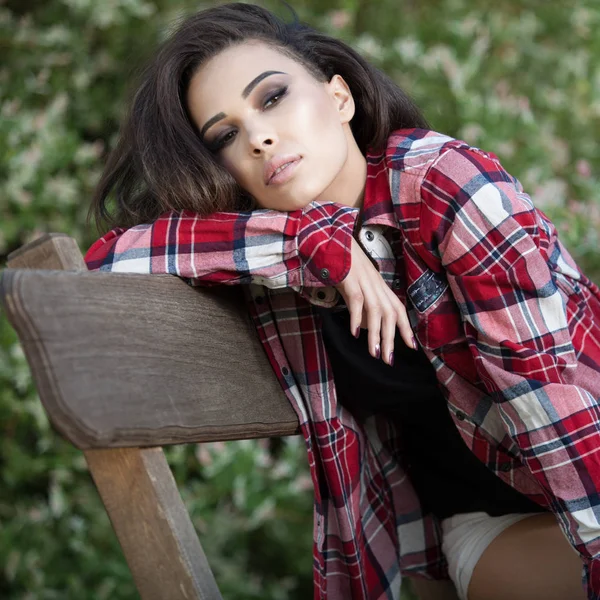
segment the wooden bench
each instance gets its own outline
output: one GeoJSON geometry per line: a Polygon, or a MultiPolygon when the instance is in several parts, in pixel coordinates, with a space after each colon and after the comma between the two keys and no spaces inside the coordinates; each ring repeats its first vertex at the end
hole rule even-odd
{"type": "MultiPolygon", "coordinates": [[[[88,272],[75,240],[63,234],[49,234],[10,254],[0,285],[3,306],[20,339],[44,407],[54,428],[83,453],[143,600],[216,600],[222,598],[163,452],[164,445],[297,434],[298,421],[274,375],[244,307],[239,287],[193,288],[171,275],[146,275],[88,272]]],[[[419,584],[422,600],[450,600],[457,597],[443,584],[419,584]]]]}

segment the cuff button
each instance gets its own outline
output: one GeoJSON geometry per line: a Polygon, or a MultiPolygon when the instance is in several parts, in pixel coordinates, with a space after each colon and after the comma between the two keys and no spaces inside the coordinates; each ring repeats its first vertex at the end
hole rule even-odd
{"type": "Polygon", "coordinates": [[[322,270],[321,268],[320,274],[321,278],[325,280],[330,278],[330,273],[328,269],[324,268],[322,270]]]}

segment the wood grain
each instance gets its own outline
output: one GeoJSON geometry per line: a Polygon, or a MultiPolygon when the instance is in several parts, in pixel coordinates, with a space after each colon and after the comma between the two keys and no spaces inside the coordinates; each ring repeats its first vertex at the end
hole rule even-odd
{"type": "Polygon", "coordinates": [[[221,596],[187,511],[181,499],[162,449],[158,448],[141,450],[129,449],[90,450],[85,453],[89,467],[124,553],[141,597],[145,600],[221,600],[221,596]]]}
{"type": "Polygon", "coordinates": [[[87,270],[83,257],[75,240],[65,234],[57,233],[48,233],[10,253],[7,258],[7,267],[15,269],[48,269],[71,270],[87,270]]]}
{"type": "MultiPolygon", "coordinates": [[[[84,456],[123,550],[142,600],[182,599],[189,600],[222,600],[218,588],[161,448],[129,449],[84,450],[84,456]]],[[[85,264],[74,240],[66,236],[50,234],[9,256],[9,266],[24,269],[40,266],[55,269],[85,270],[85,264]]],[[[43,373],[44,377],[38,378],[38,387],[49,391],[53,385],[60,387],[60,380],[48,365],[48,353],[40,350],[43,345],[28,344],[25,348],[33,373],[43,373]]],[[[3,294],[6,307],[11,306],[13,319],[27,324],[27,318],[19,318],[19,305],[10,294],[3,294]]],[[[69,345],[68,337],[63,339],[63,345],[69,345]]],[[[64,377],[70,377],[66,371],[64,377]]]]}
{"type": "Polygon", "coordinates": [[[238,290],[227,288],[193,289],[174,276],[26,270],[5,270],[0,287],[7,313],[20,338],[30,362],[42,401],[55,427],[79,449],[155,445],[293,434],[298,428],[297,417],[278,384],[255,332],[245,313],[238,290]]]}

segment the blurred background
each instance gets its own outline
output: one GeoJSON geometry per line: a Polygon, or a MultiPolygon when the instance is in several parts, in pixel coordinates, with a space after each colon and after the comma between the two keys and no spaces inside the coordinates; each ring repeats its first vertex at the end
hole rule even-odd
{"type": "MultiPolygon", "coordinates": [[[[404,87],[422,108],[433,128],[497,154],[509,172],[519,178],[534,202],[556,222],[565,243],[587,275],[600,284],[600,6],[597,0],[546,1],[430,0],[289,0],[303,20],[350,43],[404,87]]],[[[113,146],[133,74],[181,16],[216,3],[179,0],[0,0],[0,268],[8,253],[45,232],[66,232],[77,239],[83,252],[99,235],[84,222],[90,196],[109,149],[113,146]]],[[[80,453],[59,438],[50,427],[35,392],[21,348],[4,316],[0,313],[0,599],[130,600],[137,597],[132,579],[80,453]]],[[[169,448],[166,453],[225,600],[306,600],[312,597],[312,492],[302,439],[290,438],[169,448]]],[[[283,16],[287,13],[279,2],[262,2],[283,16]]]]}

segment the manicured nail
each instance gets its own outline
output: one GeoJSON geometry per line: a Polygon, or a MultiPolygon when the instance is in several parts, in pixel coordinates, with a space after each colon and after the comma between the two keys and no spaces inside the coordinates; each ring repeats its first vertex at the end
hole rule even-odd
{"type": "Polygon", "coordinates": [[[419,349],[418,348],[417,342],[414,336],[412,337],[412,341],[413,349],[415,350],[419,349]]]}
{"type": "Polygon", "coordinates": [[[360,326],[358,326],[355,333],[355,338],[359,338],[360,334],[360,326]]]}
{"type": "Polygon", "coordinates": [[[376,358],[379,359],[381,355],[381,351],[380,346],[378,343],[375,348],[376,352],[376,358]]]}
{"type": "Polygon", "coordinates": [[[392,366],[393,366],[394,362],[394,352],[392,351],[389,356],[389,365],[392,366]]]}

